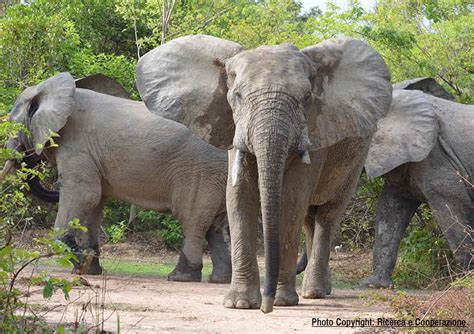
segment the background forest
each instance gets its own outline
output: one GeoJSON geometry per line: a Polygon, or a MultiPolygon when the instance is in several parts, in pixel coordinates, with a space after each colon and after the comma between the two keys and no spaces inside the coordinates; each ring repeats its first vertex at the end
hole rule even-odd
{"type": "MultiPolygon", "coordinates": [[[[352,1],[345,10],[329,3],[325,12],[316,7],[304,12],[298,0],[90,0],[49,0],[23,1],[7,0],[0,3],[0,166],[13,153],[2,148],[8,136],[19,129],[7,121],[7,114],[19,93],[28,86],[35,84],[59,72],[68,71],[77,78],[100,72],[117,79],[135,99],[139,98],[135,85],[135,64],[140,57],[153,48],[172,39],[189,34],[207,34],[236,41],[249,48],[265,44],[275,44],[290,42],[301,48],[314,44],[326,39],[343,35],[365,40],[383,55],[391,71],[393,83],[412,78],[426,76],[435,78],[462,103],[474,103],[472,87],[474,57],[472,49],[474,32],[473,5],[463,0],[378,0],[375,8],[367,11],[356,1],[352,1]]],[[[446,242],[432,221],[429,210],[425,208],[419,211],[401,247],[400,259],[395,277],[399,284],[424,286],[431,278],[446,274],[446,242]],[[414,263],[425,263],[424,270],[419,276],[413,275],[410,265],[414,263]]],[[[112,200],[104,211],[105,229],[111,242],[119,242],[132,232],[152,230],[161,236],[169,247],[179,250],[181,239],[179,224],[171,216],[138,209],[135,222],[128,224],[130,205],[112,200]]],[[[55,210],[54,206],[40,206],[17,189],[27,187],[21,179],[27,177],[25,173],[18,179],[0,183],[0,230],[5,243],[11,227],[50,226],[54,220],[55,210]]],[[[363,176],[357,195],[349,209],[336,242],[350,249],[370,248],[372,244],[375,201],[381,186],[381,180],[369,181],[363,176]]],[[[55,172],[46,170],[47,177],[55,172]]]]}

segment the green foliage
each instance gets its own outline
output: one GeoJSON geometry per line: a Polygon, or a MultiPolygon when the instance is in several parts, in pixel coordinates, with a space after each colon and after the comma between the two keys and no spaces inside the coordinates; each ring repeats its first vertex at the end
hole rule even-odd
{"type": "Polygon", "coordinates": [[[181,246],[183,238],[182,229],[180,222],[170,214],[162,214],[160,218],[159,228],[159,232],[161,236],[164,240],[166,245],[171,248],[178,250],[181,246]]]}
{"type": "Polygon", "coordinates": [[[369,180],[365,172],[360,179],[356,194],[346,212],[341,223],[341,227],[336,237],[335,244],[342,244],[353,250],[362,249],[367,249],[373,247],[374,237],[374,224],[378,197],[383,186],[383,181],[380,177],[374,180],[369,180]]]}
{"type": "MultiPolygon", "coordinates": [[[[57,290],[61,290],[67,300],[73,285],[78,285],[78,279],[65,279],[54,277],[43,271],[39,276],[34,275],[34,268],[40,259],[54,257],[59,265],[71,267],[71,260],[78,260],[65,244],[59,241],[64,232],[60,230],[52,230],[47,237],[35,239],[36,246],[43,251],[25,249],[16,247],[12,238],[12,229],[24,224],[29,214],[34,212],[29,200],[21,190],[28,187],[25,180],[33,175],[43,178],[41,171],[29,169],[22,167],[15,175],[9,176],[0,185],[0,307],[0,332],[35,332],[39,322],[42,327],[42,319],[31,312],[30,307],[23,299],[27,295],[32,284],[44,284],[43,295],[47,299],[57,290]],[[19,278],[33,266],[33,272],[27,275],[26,284],[18,284],[19,278]],[[19,315],[19,311],[23,311],[23,314],[30,313],[34,316],[29,319],[19,315]]],[[[79,220],[74,220],[69,224],[72,229],[87,230],[79,224],[79,220]]],[[[6,150],[0,149],[3,157],[8,157],[6,150]]],[[[1,127],[6,127],[11,123],[4,123],[1,127]]]]}
{"type": "Polygon", "coordinates": [[[151,210],[137,209],[137,214],[135,220],[130,224],[127,223],[129,216],[130,206],[120,201],[112,200],[108,204],[104,210],[104,222],[106,231],[112,243],[124,241],[127,232],[148,232],[152,233],[156,232],[163,240],[168,247],[172,249],[180,249],[183,239],[182,234],[181,223],[170,214],[161,213],[151,210]]]}
{"type": "Polygon", "coordinates": [[[451,283],[451,286],[455,288],[465,288],[471,298],[474,297],[474,272],[470,271],[464,275],[458,278],[451,283]]]}
{"type": "Polygon", "coordinates": [[[123,241],[127,227],[128,227],[126,221],[121,221],[117,223],[107,226],[106,231],[110,241],[113,243],[118,243],[123,241]]]}
{"type": "Polygon", "coordinates": [[[473,100],[471,85],[473,79],[472,60],[474,56],[472,48],[473,21],[472,16],[472,4],[466,1],[450,0],[424,0],[420,1],[402,0],[383,0],[378,2],[377,10],[362,16],[360,34],[370,42],[384,57],[392,73],[392,80],[396,82],[416,77],[428,76],[436,78],[462,102],[469,103],[473,100]]]}
{"type": "MultiPolygon", "coordinates": [[[[411,288],[423,288],[430,285],[437,287],[444,286],[447,282],[439,278],[449,277],[449,268],[454,266],[454,260],[446,240],[442,235],[433,219],[429,219],[425,225],[420,227],[414,224],[408,228],[407,235],[402,241],[400,247],[397,265],[394,271],[393,277],[395,285],[411,288]]],[[[430,211],[424,211],[425,218],[430,218],[430,211]]]]}

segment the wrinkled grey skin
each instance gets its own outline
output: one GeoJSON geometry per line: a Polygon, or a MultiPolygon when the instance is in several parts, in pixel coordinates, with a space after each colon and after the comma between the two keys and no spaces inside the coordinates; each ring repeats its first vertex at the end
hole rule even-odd
{"type": "MultiPolygon", "coordinates": [[[[60,187],[59,209],[54,226],[66,230],[65,241],[75,250],[93,250],[91,255],[99,255],[98,239],[102,210],[106,199],[111,197],[126,201],[144,208],[165,212],[170,210],[183,224],[184,244],[176,269],[170,274],[169,279],[179,281],[197,281],[201,279],[203,241],[206,236],[212,251],[213,271],[210,280],[214,282],[229,282],[231,269],[230,257],[225,238],[226,221],[225,206],[225,190],[227,158],[226,152],[218,149],[194,136],[185,126],[150,113],[144,103],[128,100],[78,88],[69,73],[62,73],[24,91],[18,98],[10,114],[10,120],[25,124],[32,134],[30,138],[20,134],[20,142],[25,150],[34,150],[37,155],[57,164],[60,187]],[[77,217],[89,230],[89,234],[69,229],[67,223],[77,217]],[[60,134],[56,141],[58,148],[43,148],[51,130],[60,134]]],[[[96,256],[92,266],[92,273],[99,273],[101,269],[96,256]]],[[[80,266],[89,260],[81,257],[78,270],[84,269],[80,266]]]]}
{"type": "Polygon", "coordinates": [[[450,97],[440,86],[430,90],[428,84],[433,85],[432,79],[415,79],[400,87],[406,89],[400,90],[395,87],[392,105],[388,115],[380,124],[369,153],[365,167],[369,176],[374,177],[382,175],[384,179],[384,186],[379,199],[376,216],[376,231],[373,255],[373,273],[360,283],[365,286],[386,287],[391,286],[391,275],[395,266],[399,244],[412,217],[421,203],[427,203],[433,211],[433,216],[440,227],[458,263],[465,269],[473,269],[472,251],[474,247],[472,235],[474,226],[474,189],[472,185],[474,178],[474,106],[461,104],[429,95],[438,95],[444,98],[450,97]],[[421,89],[430,94],[413,91],[409,89],[421,89]]]}
{"type": "Polygon", "coordinates": [[[230,289],[224,300],[224,306],[230,308],[260,308],[264,313],[271,312],[274,305],[296,305],[299,299],[295,289],[295,272],[299,237],[308,206],[312,204],[317,214],[305,226],[315,232],[306,234],[317,241],[312,249],[303,287],[303,298],[323,298],[330,289],[328,261],[330,240],[353,193],[378,119],[387,112],[391,99],[391,88],[388,71],[381,57],[366,44],[353,40],[341,40],[329,41],[301,50],[290,44],[267,46],[245,51],[238,44],[213,37],[200,35],[179,38],[156,49],[141,58],[137,67],[137,89],[150,110],[160,109],[187,125],[200,136],[214,145],[233,148],[229,153],[229,173],[226,196],[232,247],[232,280],[230,289]],[[256,255],[257,220],[261,213],[265,247],[265,281],[262,301],[256,255]]]}

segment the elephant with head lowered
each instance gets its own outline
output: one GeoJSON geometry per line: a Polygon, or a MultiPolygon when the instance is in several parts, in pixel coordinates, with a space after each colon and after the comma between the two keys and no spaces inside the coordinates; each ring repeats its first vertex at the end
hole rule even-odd
{"type": "MultiPolygon", "coordinates": [[[[85,88],[99,85],[104,89],[106,80],[100,76],[89,77],[75,82],[70,73],[61,73],[37,85],[24,90],[17,99],[10,114],[10,120],[25,125],[31,135],[20,132],[19,137],[10,139],[9,146],[21,151],[34,152],[26,159],[33,164],[42,159],[57,165],[60,186],[58,212],[54,226],[65,231],[64,240],[79,257],[76,270],[80,271],[89,269],[87,273],[97,274],[102,271],[98,261],[99,249],[99,235],[102,211],[107,198],[117,198],[145,208],[163,212],[170,211],[183,223],[184,243],[177,266],[168,278],[177,281],[201,281],[203,241],[207,238],[210,246],[213,269],[210,280],[214,282],[230,282],[231,263],[226,234],[227,220],[225,202],[225,191],[227,175],[227,153],[198,138],[183,125],[150,113],[144,103],[100,93],[85,88]],[[87,233],[71,229],[67,223],[76,218],[89,229],[87,233]],[[47,143],[52,132],[60,134],[55,140],[59,147],[48,147],[47,143]]],[[[15,161],[8,161],[6,170],[12,165],[15,161]]],[[[35,193],[40,197],[45,191],[40,190],[35,193]]]]}
{"type": "Polygon", "coordinates": [[[210,36],[198,35],[179,38],[153,50],[141,58],[137,67],[137,87],[148,108],[185,124],[198,135],[216,146],[229,148],[229,170],[226,198],[232,246],[232,280],[230,289],[224,300],[224,306],[230,308],[261,308],[263,312],[271,312],[274,305],[296,305],[298,301],[295,285],[295,274],[299,237],[308,207],[315,213],[312,221],[305,224],[308,237],[315,239],[315,246],[311,251],[302,294],[306,298],[324,297],[330,289],[330,274],[328,266],[330,240],[355,189],[378,119],[385,115],[391,102],[392,90],[388,69],[380,55],[364,42],[350,39],[330,40],[301,50],[291,44],[265,46],[246,51],[236,43],[210,36]],[[263,224],[265,252],[265,281],[262,301],[256,255],[257,222],[261,214],[263,224]]]}
{"type": "Polygon", "coordinates": [[[451,97],[434,79],[428,78],[410,80],[394,85],[392,105],[386,118],[381,120],[370,148],[365,166],[367,174],[371,177],[383,176],[384,185],[379,199],[376,216],[376,230],[373,257],[373,273],[361,282],[364,286],[387,287],[391,285],[391,275],[395,266],[399,244],[410,221],[421,203],[427,203],[433,211],[433,215],[448,243],[459,265],[466,269],[473,269],[473,258],[472,251],[474,247],[472,236],[474,225],[474,106],[453,102],[451,97]]]}

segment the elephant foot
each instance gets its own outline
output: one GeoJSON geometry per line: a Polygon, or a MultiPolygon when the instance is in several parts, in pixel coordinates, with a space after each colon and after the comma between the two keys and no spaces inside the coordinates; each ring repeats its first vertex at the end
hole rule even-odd
{"type": "Polygon", "coordinates": [[[97,256],[94,256],[94,258],[87,271],[86,274],[91,275],[101,275],[103,271],[102,267],[100,265],[99,260],[97,256]]]}
{"type": "Polygon", "coordinates": [[[392,287],[392,283],[390,277],[381,277],[374,274],[371,274],[370,276],[362,280],[360,283],[361,286],[369,288],[388,288],[392,287]]]}
{"type": "Polygon", "coordinates": [[[255,287],[246,287],[243,289],[239,289],[231,288],[224,299],[223,305],[227,308],[244,309],[257,309],[261,307],[262,298],[259,287],[257,286],[255,287]]]}
{"type": "Polygon", "coordinates": [[[227,284],[231,282],[231,274],[216,274],[213,272],[210,276],[208,282],[210,283],[227,284]]]}
{"type": "Polygon", "coordinates": [[[315,285],[309,284],[305,285],[302,290],[302,297],[306,299],[323,299],[328,295],[330,295],[332,290],[332,286],[331,284],[326,282],[326,284],[316,284],[314,288],[311,288],[315,285]]]}
{"type": "Polygon", "coordinates": [[[184,282],[200,282],[202,277],[201,272],[197,273],[193,272],[194,273],[184,273],[177,271],[174,270],[173,272],[169,274],[167,278],[169,280],[167,281],[184,282]]]}
{"type": "Polygon", "coordinates": [[[182,252],[181,253],[176,267],[168,276],[168,281],[185,282],[200,282],[202,278],[202,267],[203,267],[202,263],[196,264],[192,264],[182,252]]]}
{"type": "Polygon", "coordinates": [[[86,249],[79,253],[75,253],[76,257],[77,257],[78,261],[73,261],[74,266],[72,272],[73,274],[84,275],[88,274],[93,275],[98,275],[102,273],[102,269],[100,266],[98,259],[94,250],[92,249],[86,249]]]}
{"type": "Polygon", "coordinates": [[[299,298],[294,287],[290,287],[287,285],[282,285],[277,288],[274,304],[276,306],[294,306],[298,304],[299,298]]]}

